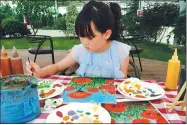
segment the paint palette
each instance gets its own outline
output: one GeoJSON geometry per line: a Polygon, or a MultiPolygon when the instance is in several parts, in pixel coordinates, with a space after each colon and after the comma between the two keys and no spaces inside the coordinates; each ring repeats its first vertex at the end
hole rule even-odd
{"type": "Polygon", "coordinates": [[[134,78],[130,78],[126,80],[123,83],[119,84],[117,88],[120,93],[125,96],[132,99],[145,101],[149,100],[153,100],[162,98],[165,94],[165,93],[164,89],[157,84],[153,83],[149,83],[138,80],[140,79],[134,78]]]}
{"type": "Polygon", "coordinates": [[[42,100],[54,97],[62,93],[63,92],[65,87],[64,86],[61,82],[57,81],[49,80],[43,80],[38,82],[38,88],[37,86],[38,90],[39,100],[42,100]]]}
{"type": "Polygon", "coordinates": [[[48,116],[45,123],[111,123],[111,118],[107,110],[100,106],[96,104],[90,103],[70,103],[67,105],[65,105],[61,107],[56,109],[51,113],[48,116]]]}

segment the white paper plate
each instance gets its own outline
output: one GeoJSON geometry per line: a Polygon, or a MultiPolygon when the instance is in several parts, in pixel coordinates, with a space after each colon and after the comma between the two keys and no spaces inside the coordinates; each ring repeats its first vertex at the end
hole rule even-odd
{"type": "Polygon", "coordinates": [[[43,80],[37,83],[40,84],[41,84],[47,81],[51,83],[49,88],[43,88],[39,89],[38,87],[38,90],[39,100],[43,100],[51,98],[56,96],[59,95],[64,91],[65,87],[60,81],[47,80],[43,80]],[[42,97],[41,98],[40,93],[43,89],[46,93],[47,92],[51,90],[54,89],[55,89],[55,92],[52,94],[46,97],[42,97]],[[55,86],[57,87],[53,87],[58,84],[62,86],[61,87],[55,86]]]}
{"type": "Polygon", "coordinates": [[[151,83],[140,81],[139,79],[135,78],[131,78],[124,81],[124,82],[118,85],[117,89],[121,94],[130,99],[134,99],[131,101],[139,100],[143,101],[154,100],[162,98],[165,94],[165,93],[164,89],[157,84],[155,83],[151,83]],[[130,81],[130,83],[125,83],[126,81],[130,81]]]}
{"type": "Polygon", "coordinates": [[[107,123],[111,123],[111,119],[110,115],[107,110],[100,106],[96,104],[88,103],[70,103],[68,104],[56,109],[48,115],[48,116],[45,123],[92,123],[96,122],[107,123]]]}

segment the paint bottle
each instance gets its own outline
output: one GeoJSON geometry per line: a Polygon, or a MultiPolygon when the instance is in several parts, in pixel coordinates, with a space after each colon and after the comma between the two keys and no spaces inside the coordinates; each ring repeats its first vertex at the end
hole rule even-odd
{"type": "Polygon", "coordinates": [[[6,76],[11,75],[11,69],[10,58],[7,53],[4,47],[5,46],[2,46],[1,53],[1,58],[0,59],[1,65],[0,69],[1,67],[1,73],[2,77],[6,76]]]}
{"type": "Polygon", "coordinates": [[[177,50],[176,47],[174,53],[172,57],[168,62],[168,66],[166,80],[165,88],[168,89],[172,90],[173,89],[177,89],[177,86],[179,77],[180,65],[180,60],[179,62],[177,54],[177,50]]]}
{"type": "Polygon", "coordinates": [[[22,59],[19,55],[15,47],[16,46],[13,46],[13,50],[11,60],[10,58],[11,64],[12,74],[24,74],[23,68],[22,59]]]}

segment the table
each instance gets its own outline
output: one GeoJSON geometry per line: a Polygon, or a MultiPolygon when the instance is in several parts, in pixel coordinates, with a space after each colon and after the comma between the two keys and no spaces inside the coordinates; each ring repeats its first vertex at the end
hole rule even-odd
{"type": "MultiPolygon", "coordinates": [[[[164,116],[169,123],[177,123],[186,124],[186,113],[185,111],[181,111],[181,107],[176,105],[173,111],[169,113],[168,111],[169,107],[166,106],[166,103],[172,102],[172,101],[175,97],[177,94],[177,90],[171,90],[173,91],[165,90],[166,94],[165,94],[164,98],[157,100],[150,101],[151,104],[160,112],[162,116],[164,116]]],[[[45,123],[45,121],[47,117],[53,110],[48,111],[44,111],[43,109],[44,105],[41,101],[41,109],[42,109],[41,113],[39,117],[29,122],[30,123],[45,123]]],[[[68,76],[52,75],[54,76],[49,76],[43,79],[59,80],[62,81],[65,85],[69,83],[72,77],[73,76],[68,76]]],[[[157,83],[164,88],[165,82],[157,82],[154,80],[143,80],[150,83],[157,83]]],[[[119,99],[122,97],[119,95],[117,95],[117,99],[119,99]]],[[[56,98],[60,98],[61,97],[60,95],[56,98]]],[[[118,81],[120,81],[119,79],[118,81]]]]}

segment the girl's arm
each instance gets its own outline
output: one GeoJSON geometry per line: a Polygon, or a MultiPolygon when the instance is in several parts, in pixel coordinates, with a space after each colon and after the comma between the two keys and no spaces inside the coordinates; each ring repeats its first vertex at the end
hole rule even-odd
{"type": "Polygon", "coordinates": [[[122,62],[120,66],[120,70],[125,74],[125,78],[127,78],[128,67],[129,63],[129,56],[125,58],[123,62],[122,62]]]}
{"type": "Polygon", "coordinates": [[[72,55],[71,51],[66,57],[57,63],[46,66],[47,67],[40,68],[37,64],[33,63],[29,64],[31,65],[30,70],[32,67],[33,72],[36,77],[44,77],[48,75],[52,75],[57,73],[58,72],[62,71],[73,65],[77,63],[73,58],[72,55]]]}

